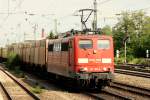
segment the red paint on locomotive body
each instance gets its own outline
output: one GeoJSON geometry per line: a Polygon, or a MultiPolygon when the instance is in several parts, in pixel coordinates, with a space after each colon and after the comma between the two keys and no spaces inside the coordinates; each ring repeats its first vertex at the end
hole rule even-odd
{"type": "Polygon", "coordinates": [[[54,73],[60,75],[67,77],[81,79],[88,79],[96,77],[98,77],[98,79],[111,79],[114,71],[114,62],[113,45],[113,41],[111,36],[99,35],[75,35],[71,37],[70,37],[52,40],[49,40],[49,45],[51,45],[51,50],[48,51],[48,61],[47,63],[48,67],[48,72],[54,73]],[[100,74],[102,73],[103,75],[100,74]]]}
{"type": "Polygon", "coordinates": [[[33,68],[36,68],[46,72],[52,73],[58,76],[62,76],[66,78],[70,78],[79,82],[80,82],[82,86],[84,83],[85,87],[87,84],[98,87],[105,85],[110,82],[113,78],[114,68],[114,63],[113,44],[113,40],[111,36],[101,35],[99,35],[77,34],[72,36],[63,38],[45,40],[35,41],[31,41],[14,45],[10,45],[9,48],[1,48],[0,50],[0,54],[1,58],[7,58],[7,54],[11,52],[18,54],[21,59],[22,63],[24,64],[35,65],[27,68],[35,69],[33,68]]]}
{"type": "Polygon", "coordinates": [[[114,63],[113,46],[113,42],[112,37],[108,36],[92,35],[83,36],[84,35],[80,36],[75,36],[75,58],[75,71],[77,72],[81,72],[79,71],[85,69],[85,72],[103,72],[114,71],[114,63]],[[84,46],[86,47],[83,47],[84,46]]]}

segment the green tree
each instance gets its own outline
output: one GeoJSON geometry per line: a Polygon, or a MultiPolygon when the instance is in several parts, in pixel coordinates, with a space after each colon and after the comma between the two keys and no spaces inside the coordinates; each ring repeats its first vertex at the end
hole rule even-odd
{"type": "Polygon", "coordinates": [[[54,39],[55,37],[52,31],[51,31],[48,36],[49,39],[54,39]]]}
{"type": "Polygon", "coordinates": [[[112,31],[110,26],[108,25],[107,25],[103,27],[102,30],[103,34],[110,35],[112,35],[112,31]]]}
{"type": "Polygon", "coordinates": [[[116,49],[123,50],[124,46],[124,41],[128,36],[128,40],[131,40],[127,42],[127,51],[129,56],[129,54],[136,57],[145,57],[145,50],[148,49],[150,50],[150,29],[150,17],[145,15],[145,13],[140,11],[135,13],[122,12],[121,17],[118,21],[119,21],[115,26],[113,29],[113,34],[115,46],[115,51],[116,49]]]}

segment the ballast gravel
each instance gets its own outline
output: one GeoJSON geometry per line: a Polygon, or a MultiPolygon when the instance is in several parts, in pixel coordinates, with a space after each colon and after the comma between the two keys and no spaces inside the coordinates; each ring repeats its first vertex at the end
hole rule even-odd
{"type": "Polygon", "coordinates": [[[148,78],[134,76],[122,74],[115,73],[115,77],[114,81],[123,83],[135,86],[139,87],[144,88],[150,89],[150,79],[148,78]]]}

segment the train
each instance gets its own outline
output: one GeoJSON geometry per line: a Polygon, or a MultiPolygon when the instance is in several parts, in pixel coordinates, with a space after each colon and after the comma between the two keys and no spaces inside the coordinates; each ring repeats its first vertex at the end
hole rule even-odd
{"type": "Polygon", "coordinates": [[[114,78],[114,53],[113,40],[112,36],[93,34],[83,34],[79,31],[78,34],[70,35],[71,36],[60,37],[56,39],[50,39],[36,40],[27,41],[23,43],[18,43],[11,45],[9,45],[4,48],[0,48],[0,58],[3,59],[7,59],[7,55],[11,52],[16,53],[20,58],[23,65],[30,65],[29,69],[33,67],[45,72],[50,73],[58,77],[62,77],[70,80],[74,80],[82,86],[90,86],[98,88],[101,88],[110,84],[114,78]]]}

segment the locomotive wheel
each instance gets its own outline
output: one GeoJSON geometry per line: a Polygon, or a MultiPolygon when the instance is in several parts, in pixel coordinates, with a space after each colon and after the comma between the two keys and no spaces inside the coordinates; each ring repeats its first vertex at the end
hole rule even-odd
{"type": "Polygon", "coordinates": [[[96,83],[95,79],[91,79],[89,84],[89,88],[96,88],[96,83]]]}
{"type": "Polygon", "coordinates": [[[89,82],[86,80],[81,79],[76,82],[78,82],[78,86],[82,88],[83,88],[87,87],[89,82]]]}
{"type": "Polygon", "coordinates": [[[105,88],[105,86],[109,85],[108,84],[106,80],[99,80],[96,87],[101,90],[105,88]]]}

